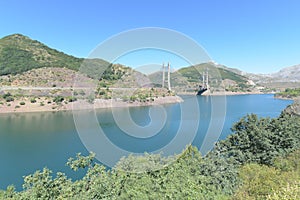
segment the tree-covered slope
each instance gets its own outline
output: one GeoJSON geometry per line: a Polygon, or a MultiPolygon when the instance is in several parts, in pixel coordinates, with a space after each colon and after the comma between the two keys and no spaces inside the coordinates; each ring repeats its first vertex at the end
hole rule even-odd
{"type": "MultiPolygon", "coordinates": [[[[33,69],[37,68],[48,67],[57,67],[61,68],[63,67],[74,70],[78,70],[83,62],[87,65],[95,66],[93,67],[95,68],[89,67],[93,70],[100,67],[104,68],[109,66],[109,63],[105,61],[100,59],[86,60],[69,55],[51,48],[40,42],[36,40],[33,40],[26,36],[19,34],[13,34],[0,39],[0,75],[17,74],[33,69]]],[[[94,71],[90,71],[87,75],[95,75],[94,71]]]]}
{"type": "Polygon", "coordinates": [[[16,74],[22,72],[27,71],[31,69],[45,67],[64,67],[75,70],[78,70],[80,66],[83,59],[78,58],[65,54],[54,49],[50,48],[38,41],[29,38],[20,34],[14,34],[0,39],[0,75],[12,74],[16,74]]]}

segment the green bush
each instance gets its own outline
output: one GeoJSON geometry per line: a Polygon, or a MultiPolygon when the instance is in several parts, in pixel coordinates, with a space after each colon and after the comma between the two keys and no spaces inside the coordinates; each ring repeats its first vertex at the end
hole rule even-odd
{"type": "Polygon", "coordinates": [[[89,95],[87,100],[89,104],[90,102],[92,104],[94,102],[95,98],[93,95],[89,95]]]}
{"type": "Polygon", "coordinates": [[[106,94],[106,92],[102,90],[101,91],[100,90],[98,94],[101,96],[106,94]]]}
{"type": "Polygon", "coordinates": [[[32,103],[36,103],[37,102],[35,98],[31,98],[30,101],[32,103]]]}
{"type": "Polygon", "coordinates": [[[67,101],[69,102],[73,102],[77,101],[77,98],[73,96],[69,96],[71,97],[67,97],[67,101]]]}
{"type": "Polygon", "coordinates": [[[20,105],[25,105],[25,102],[22,101],[21,103],[20,101],[20,105]]]}
{"type": "Polygon", "coordinates": [[[14,98],[11,96],[9,96],[5,98],[6,102],[10,102],[14,101],[14,98]]]}
{"type": "Polygon", "coordinates": [[[84,96],[86,93],[82,90],[80,90],[79,93],[79,95],[84,96]]]}
{"type": "Polygon", "coordinates": [[[134,101],[133,102],[137,100],[137,97],[135,96],[130,96],[130,101],[134,101]]]}
{"type": "Polygon", "coordinates": [[[239,169],[239,178],[241,179],[242,183],[238,189],[235,194],[236,199],[250,199],[266,199],[268,196],[268,199],[300,199],[300,187],[299,183],[300,177],[300,165],[299,167],[300,159],[300,150],[291,153],[287,156],[281,157],[276,158],[275,165],[279,166],[273,167],[256,164],[247,164],[243,166],[239,169]],[[279,197],[281,196],[290,197],[288,198],[279,197]]]}
{"type": "Polygon", "coordinates": [[[12,95],[10,94],[12,93],[7,92],[9,93],[6,93],[2,96],[3,100],[4,98],[6,102],[10,102],[14,101],[14,99],[12,95]]]}
{"type": "Polygon", "coordinates": [[[4,94],[1,96],[5,99],[8,97],[12,96],[11,93],[10,94],[9,92],[4,94]]]}
{"type": "Polygon", "coordinates": [[[53,102],[58,103],[56,104],[63,102],[64,101],[64,97],[60,96],[56,96],[53,100],[53,102]]]}

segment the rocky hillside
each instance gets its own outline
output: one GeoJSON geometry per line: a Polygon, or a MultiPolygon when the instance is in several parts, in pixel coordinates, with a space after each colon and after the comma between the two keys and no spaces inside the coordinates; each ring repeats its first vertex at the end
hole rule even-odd
{"type": "Polygon", "coordinates": [[[257,74],[245,72],[242,71],[234,68],[230,68],[223,66],[226,69],[233,72],[244,76],[255,81],[260,82],[299,82],[300,80],[300,64],[296,65],[284,68],[279,71],[275,73],[265,74],[257,74]]]}
{"type": "Polygon", "coordinates": [[[296,115],[300,116],[300,99],[296,99],[293,104],[288,106],[284,111],[286,113],[292,115],[296,115]]]}
{"type": "Polygon", "coordinates": [[[287,88],[299,88],[300,86],[300,64],[289,67],[284,68],[279,71],[275,73],[267,74],[257,74],[245,72],[239,70],[234,68],[230,68],[223,66],[221,67],[238,74],[244,76],[253,81],[257,84],[269,88],[271,88],[283,90],[287,88]]]}
{"type": "Polygon", "coordinates": [[[298,65],[293,66],[285,68],[276,73],[270,74],[270,78],[272,81],[281,82],[300,82],[300,64],[298,65]]]}
{"type": "Polygon", "coordinates": [[[296,66],[287,67],[275,73],[269,74],[257,74],[259,75],[253,74],[246,74],[246,76],[253,79],[256,83],[264,86],[269,88],[273,88],[281,90],[285,90],[287,88],[299,88],[300,86],[300,65],[294,65],[296,66]]]}
{"type": "Polygon", "coordinates": [[[74,70],[68,69],[66,68],[44,67],[42,68],[34,69],[24,72],[20,74],[12,75],[6,75],[0,76],[0,86],[26,87],[48,87],[56,88],[54,87],[63,88],[68,88],[73,87],[76,80],[76,86],[86,87],[92,84],[96,84],[96,80],[90,78],[85,75],[74,70]]]}
{"type": "Polygon", "coordinates": [[[245,76],[252,78],[255,81],[260,83],[277,82],[300,82],[300,65],[297,65],[293,66],[284,68],[279,71],[275,73],[267,74],[257,74],[245,73],[244,72],[245,76]]]}

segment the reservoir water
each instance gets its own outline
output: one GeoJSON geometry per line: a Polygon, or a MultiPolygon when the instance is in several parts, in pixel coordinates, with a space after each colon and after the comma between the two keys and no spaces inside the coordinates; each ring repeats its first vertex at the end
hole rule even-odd
{"type": "MultiPolygon", "coordinates": [[[[85,172],[81,171],[74,173],[65,165],[69,157],[73,157],[79,152],[86,156],[89,152],[85,147],[77,132],[74,121],[73,113],[69,111],[67,112],[22,113],[12,114],[0,114],[0,189],[4,189],[11,184],[15,185],[18,190],[22,189],[23,176],[30,174],[45,167],[50,168],[55,174],[58,170],[64,172],[70,177],[75,179],[81,176],[85,172]]],[[[157,133],[150,137],[144,138],[134,137],[124,133],[124,129],[129,129],[133,127],[121,127],[115,123],[113,114],[123,114],[128,110],[124,108],[114,109],[113,113],[111,109],[100,109],[96,111],[96,117],[107,138],[118,147],[127,151],[137,153],[150,152],[160,149],[169,144],[176,135],[183,123],[193,130],[187,131],[187,135],[194,131],[193,123],[195,122],[193,111],[189,111],[188,118],[183,120],[180,118],[185,110],[181,110],[182,105],[178,104],[163,105],[167,117],[162,127],[157,129],[157,133]]],[[[225,98],[226,112],[223,116],[217,116],[222,126],[219,139],[224,139],[230,132],[231,125],[242,117],[249,113],[254,113],[261,117],[277,117],[286,106],[292,103],[293,101],[274,99],[272,95],[266,95],[244,95],[221,97],[212,97],[223,101],[225,98]],[[224,118],[224,124],[221,122],[224,118]]],[[[201,97],[196,97],[199,110],[199,115],[196,133],[191,143],[200,149],[207,132],[212,119],[212,109],[211,105],[212,101],[211,97],[201,97]]],[[[129,110],[130,115],[135,124],[140,127],[146,127],[153,122],[155,126],[162,126],[159,120],[154,120],[149,117],[149,109],[152,107],[131,107],[129,110]]],[[[184,97],[184,106],[189,107],[191,102],[188,97],[184,97]]]]}

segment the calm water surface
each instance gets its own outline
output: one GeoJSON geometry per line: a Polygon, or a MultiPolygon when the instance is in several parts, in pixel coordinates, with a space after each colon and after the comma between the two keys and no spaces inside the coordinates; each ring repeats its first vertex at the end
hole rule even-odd
{"type": "MultiPolygon", "coordinates": [[[[81,177],[84,171],[73,173],[65,164],[69,157],[73,157],[79,152],[85,155],[89,153],[82,143],[77,133],[74,123],[72,112],[46,112],[44,113],[8,114],[0,114],[0,121],[0,189],[5,189],[8,185],[13,184],[20,190],[22,188],[23,176],[30,174],[45,167],[50,168],[53,172],[62,171],[74,179],[81,177]]],[[[181,112],[179,104],[173,104],[164,106],[168,117],[164,127],[153,137],[146,139],[135,138],[123,133],[123,131],[115,124],[112,113],[110,109],[102,109],[97,111],[97,116],[100,124],[107,136],[113,143],[122,148],[131,152],[138,152],[153,151],[163,147],[170,142],[175,135],[180,125],[181,119],[181,112]]],[[[277,117],[286,106],[292,103],[293,101],[274,99],[272,95],[239,95],[239,96],[226,96],[226,112],[225,121],[220,138],[223,139],[230,133],[230,128],[232,124],[248,113],[254,113],[262,117],[277,117]]],[[[199,104],[200,116],[199,128],[195,137],[192,143],[200,148],[211,119],[211,98],[207,97],[198,97],[197,100],[199,104]]],[[[130,108],[130,115],[137,125],[146,126],[152,122],[148,114],[149,107],[130,108]]],[[[186,99],[184,104],[189,105],[189,97],[183,97],[186,99]]],[[[193,123],[193,120],[189,119],[186,123],[193,123]]],[[[121,108],[116,112],[125,112],[121,108]]]]}

